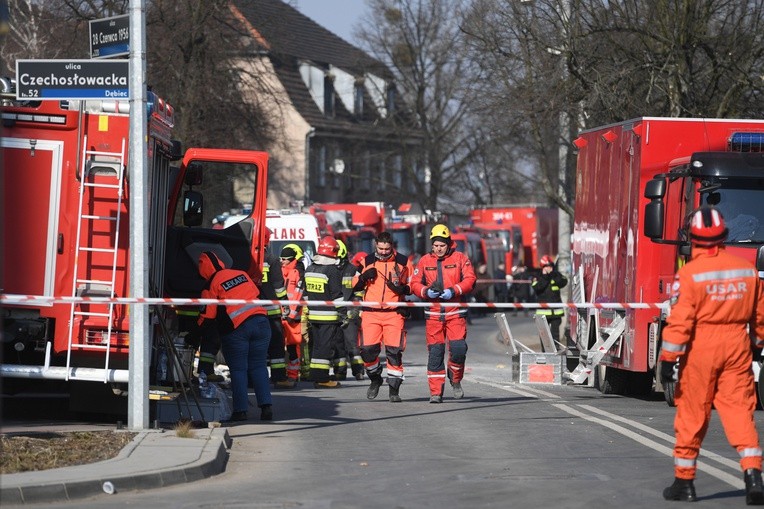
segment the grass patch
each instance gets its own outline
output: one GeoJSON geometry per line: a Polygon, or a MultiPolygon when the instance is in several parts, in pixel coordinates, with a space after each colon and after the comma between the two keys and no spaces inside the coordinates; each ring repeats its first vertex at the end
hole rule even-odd
{"type": "Polygon", "coordinates": [[[179,421],[173,428],[175,432],[177,437],[184,438],[195,438],[195,434],[192,421],[179,421]]]}
{"type": "Polygon", "coordinates": [[[135,437],[137,433],[106,431],[78,432],[8,434],[0,435],[0,474],[43,470],[92,463],[113,458],[135,437]]]}

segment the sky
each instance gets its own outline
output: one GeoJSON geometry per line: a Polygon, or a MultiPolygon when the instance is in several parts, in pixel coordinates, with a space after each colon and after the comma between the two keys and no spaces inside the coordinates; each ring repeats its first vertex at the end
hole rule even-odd
{"type": "Polygon", "coordinates": [[[288,2],[304,14],[350,43],[357,45],[351,34],[354,27],[368,11],[366,0],[294,0],[288,2]]]}

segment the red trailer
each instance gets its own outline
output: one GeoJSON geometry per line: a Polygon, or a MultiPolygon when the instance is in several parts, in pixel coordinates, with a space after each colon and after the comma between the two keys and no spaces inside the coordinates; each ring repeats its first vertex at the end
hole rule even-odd
{"type": "MultiPolygon", "coordinates": [[[[579,149],[572,254],[575,300],[579,302],[660,304],[667,301],[675,271],[689,256],[685,220],[700,204],[715,204],[729,220],[730,235],[726,243],[729,250],[752,261],[760,259],[764,236],[764,122],[751,120],[653,118],[639,118],[582,132],[574,142],[579,149]]],[[[657,307],[648,309],[580,310],[570,318],[572,331],[584,353],[581,364],[571,375],[574,381],[590,380],[606,393],[647,393],[655,386],[662,388],[654,376],[666,309],[657,307]]],[[[673,387],[666,387],[664,392],[669,403],[673,403],[673,387]]]]}

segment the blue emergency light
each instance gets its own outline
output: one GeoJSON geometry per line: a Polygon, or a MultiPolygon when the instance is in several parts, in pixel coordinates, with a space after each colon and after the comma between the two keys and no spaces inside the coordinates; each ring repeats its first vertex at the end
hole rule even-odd
{"type": "Polygon", "coordinates": [[[740,132],[732,134],[728,141],[728,147],[730,151],[741,152],[760,152],[764,151],[764,132],[755,132],[745,133],[740,132]]]}

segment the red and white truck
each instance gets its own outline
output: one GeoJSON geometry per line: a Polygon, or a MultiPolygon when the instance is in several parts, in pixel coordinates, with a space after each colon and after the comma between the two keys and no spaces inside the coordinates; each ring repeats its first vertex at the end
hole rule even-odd
{"type": "MultiPolygon", "coordinates": [[[[4,95],[1,147],[4,164],[2,195],[2,293],[49,298],[74,297],[130,297],[129,225],[131,186],[128,168],[129,103],[117,101],[55,101],[15,102],[10,89],[4,95]]],[[[148,251],[150,297],[198,297],[205,283],[197,272],[197,260],[201,251],[214,250],[230,266],[246,270],[258,278],[262,266],[268,156],[265,152],[192,148],[181,155],[179,142],[173,140],[174,109],[152,93],[148,93],[147,159],[148,245],[140,247],[148,251]],[[201,185],[205,172],[246,172],[252,184],[252,214],[234,227],[221,230],[201,227],[204,216],[202,194],[191,187],[201,185]],[[181,160],[179,167],[170,163],[181,160]]],[[[3,305],[3,363],[0,367],[2,378],[45,379],[73,382],[76,386],[126,386],[130,336],[127,305],[44,302],[3,305]]],[[[174,311],[166,306],[152,309],[152,323],[163,322],[171,336],[180,335],[174,311]]],[[[206,177],[221,179],[220,174],[206,177]]]]}
{"type": "MultiPolygon", "coordinates": [[[[690,254],[685,219],[701,204],[712,204],[720,209],[728,222],[730,234],[725,244],[728,250],[759,264],[761,272],[764,260],[764,121],[748,120],[659,118],[644,117],[585,131],[574,142],[579,149],[576,182],[576,201],[572,238],[573,300],[577,302],[662,304],[667,301],[675,272],[690,254]]],[[[645,394],[654,388],[663,389],[668,402],[673,404],[673,387],[662,387],[654,376],[666,309],[662,306],[634,309],[603,309],[598,311],[582,308],[571,314],[571,330],[583,352],[581,364],[571,374],[571,378],[580,382],[587,378],[604,392],[645,394]]]]}
{"type": "Polygon", "coordinates": [[[520,227],[524,253],[520,256],[515,255],[513,261],[507,265],[507,271],[519,261],[530,269],[538,268],[540,258],[546,254],[553,256],[558,255],[558,209],[536,205],[511,205],[507,206],[492,206],[473,209],[470,213],[470,220],[476,228],[493,230],[503,237],[508,246],[512,246],[519,240],[516,225],[520,227]]]}

